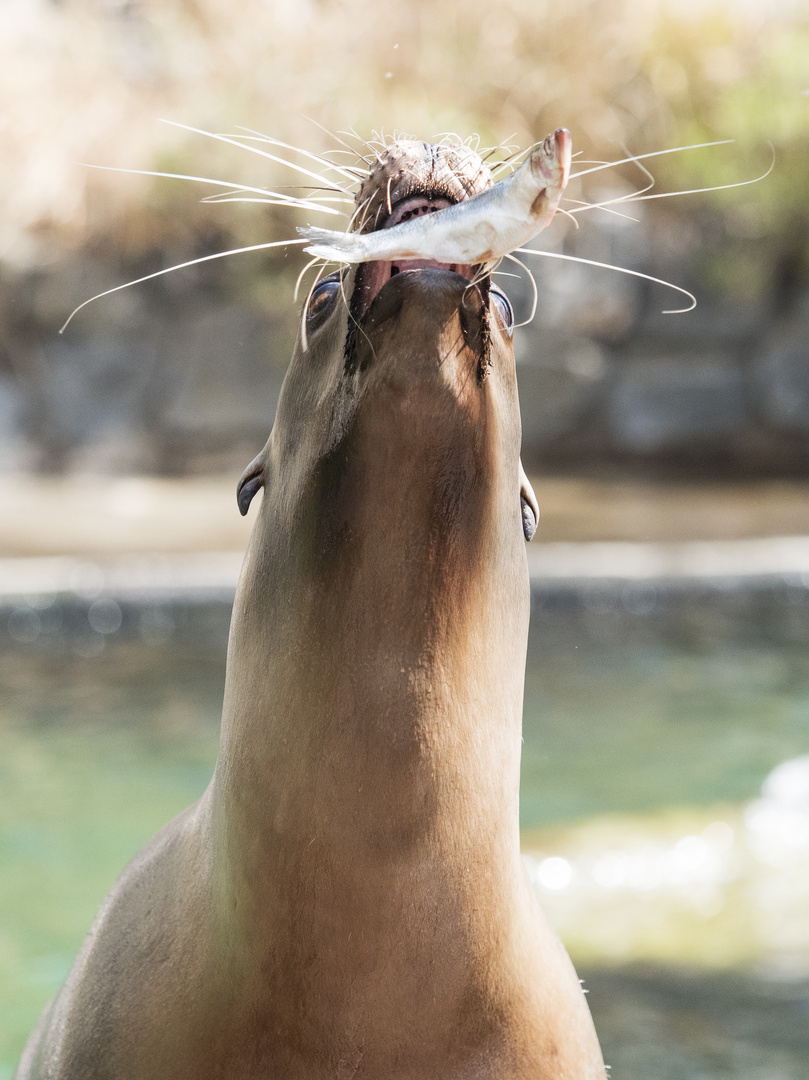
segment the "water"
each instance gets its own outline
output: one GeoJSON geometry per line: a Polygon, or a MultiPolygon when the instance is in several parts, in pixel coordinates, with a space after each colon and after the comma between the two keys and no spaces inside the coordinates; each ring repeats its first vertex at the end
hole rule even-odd
{"type": "Polygon", "coordinates": [[[775,582],[741,590],[713,585],[665,588],[649,585],[546,590],[535,594],[526,679],[521,808],[524,829],[606,813],[647,813],[655,808],[737,802],[754,796],[768,772],[779,762],[809,751],[809,589],[801,583],[775,582]]]}
{"type": "MultiPolygon", "coordinates": [[[[766,863],[749,828],[761,785],[776,764],[809,752],[809,602],[802,584],[778,582],[741,590],[633,588],[547,589],[535,595],[526,689],[521,823],[543,898],[585,976],[606,1059],[624,1080],[804,1080],[809,1073],[809,896],[809,855],[799,844],[766,863]]],[[[63,978],[100,901],[127,860],[162,823],[197,797],[209,779],[216,750],[229,611],[227,603],[153,605],[73,600],[0,608],[0,1079],[8,1076],[39,1011],[63,978]]]]}

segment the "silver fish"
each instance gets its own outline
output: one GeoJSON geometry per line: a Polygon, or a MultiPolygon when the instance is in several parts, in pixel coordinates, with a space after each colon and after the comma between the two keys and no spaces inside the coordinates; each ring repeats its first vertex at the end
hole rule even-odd
{"type": "Polygon", "coordinates": [[[491,264],[528,242],[549,224],[557,209],[569,177],[572,139],[568,131],[562,127],[548,136],[511,175],[471,198],[426,215],[371,232],[338,232],[311,226],[299,228],[298,232],[312,243],[304,249],[311,255],[331,261],[354,264],[377,261],[402,260],[432,260],[440,263],[478,265],[491,264]]]}

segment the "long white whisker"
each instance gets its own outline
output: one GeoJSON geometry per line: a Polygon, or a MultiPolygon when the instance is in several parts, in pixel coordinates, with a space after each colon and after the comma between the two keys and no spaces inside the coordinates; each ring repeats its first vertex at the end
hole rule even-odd
{"type": "MultiPolygon", "coordinates": [[[[112,171],[134,175],[143,175],[161,178],[177,179],[210,184],[228,189],[230,191],[242,191],[251,192],[264,196],[272,196],[278,194],[268,189],[242,185],[234,181],[224,181],[200,176],[106,166],[85,163],[81,163],[84,167],[106,171],[112,171]]],[[[319,210],[337,215],[340,211],[321,207],[305,198],[289,197],[279,194],[278,198],[282,204],[295,208],[319,210]]]]}
{"type": "Polygon", "coordinates": [[[566,212],[571,216],[574,216],[575,221],[575,215],[587,210],[599,209],[603,209],[605,212],[636,223],[640,221],[640,219],[613,209],[610,206],[608,202],[602,203],[589,203],[583,200],[569,199],[563,200],[569,202],[578,204],[578,208],[566,212]]]}
{"type": "Polygon", "coordinates": [[[355,210],[350,219],[346,228],[347,233],[351,231],[361,211],[365,212],[360,224],[360,228],[356,231],[361,231],[366,222],[368,206],[371,200],[371,196],[367,196],[362,202],[357,205],[355,210]]]}
{"type": "MultiPolygon", "coordinates": [[[[248,145],[233,138],[211,132],[178,122],[161,118],[160,122],[185,130],[202,135],[251,152],[285,166],[293,170],[322,182],[323,176],[301,166],[253,146],[248,145]]],[[[349,191],[334,182],[334,189],[349,195],[349,191]]]]}
{"type": "Polygon", "coordinates": [[[63,333],[75,315],[87,305],[100,298],[180,269],[232,255],[282,246],[294,245],[308,243],[305,239],[287,240],[270,242],[219,252],[190,260],[152,273],[97,294],[85,301],[73,310],[59,331],[63,333]]]}
{"type": "Polygon", "coordinates": [[[583,210],[596,208],[603,209],[609,213],[613,213],[628,220],[635,221],[639,220],[629,215],[624,215],[617,211],[613,211],[608,208],[617,203],[637,201],[655,185],[655,178],[647,168],[636,157],[632,161],[648,179],[647,185],[635,192],[612,198],[596,204],[583,203],[579,211],[570,211],[570,217],[583,210]]]}
{"type": "Polygon", "coordinates": [[[322,165],[328,169],[336,172],[353,184],[358,180],[356,173],[364,175],[363,171],[358,169],[349,169],[331,161],[324,157],[305,150],[241,125],[237,125],[237,130],[246,132],[245,138],[253,137],[269,144],[288,149],[322,165]]]}
{"type": "Polygon", "coordinates": [[[531,144],[526,148],[520,149],[517,147],[502,160],[496,163],[496,168],[512,162],[518,159],[527,157],[533,149],[540,145],[543,140],[539,140],[531,144]]]}
{"type": "Polygon", "coordinates": [[[696,149],[731,144],[737,140],[731,139],[725,139],[678,147],[629,157],[602,165],[596,166],[571,175],[569,179],[574,180],[586,175],[624,164],[630,163],[674,153],[696,149]]]}
{"type": "MultiPolygon", "coordinates": [[[[360,144],[364,145],[375,158],[378,164],[382,165],[382,158],[370,141],[362,138],[356,131],[350,129],[347,131],[339,130],[337,134],[345,134],[357,140],[360,144]]],[[[384,150],[386,144],[382,141],[381,145],[384,150]]],[[[378,136],[376,142],[380,142],[378,136]]],[[[372,135],[376,135],[375,131],[372,135]]]]}
{"type": "Polygon", "coordinates": [[[579,229],[579,224],[574,216],[572,212],[560,206],[557,207],[557,212],[569,218],[573,222],[576,229],[579,229]]]}
{"type": "MultiPolygon", "coordinates": [[[[270,205],[289,206],[290,204],[285,200],[251,197],[223,194],[218,194],[211,196],[205,197],[199,201],[202,203],[213,205],[236,202],[265,204],[270,205]]],[[[334,199],[332,200],[324,199],[323,202],[347,202],[353,205],[353,200],[334,199]]],[[[321,205],[319,209],[327,212],[332,213],[333,211],[321,205]]],[[[335,212],[344,216],[348,216],[347,211],[339,210],[335,212]]],[[[318,207],[311,207],[314,211],[318,207]]]]}
{"type": "MultiPolygon", "coordinates": [[[[767,170],[759,176],[748,180],[701,188],[650,194],[637,193],[620,197],[600,203],[582,205],[580,209],[571,211],[570,214],[576,214],[588,209],[607,209],[610,205],[618,202],[631,203],[656,199],[671,198],[676,196],[700,193],[706,193],[740,187],[758,183],[768,177],[774,168],[776,158],[774,147],[769,143],[773,156],[771,163],[767,170]]],[[[615,210],[607,212],[617,213],[615,210]]],[[[638,220],[633,218],[629,220],[638,220]]]]}
{"type": "MultiPolygon", "coordinates": [[[[306,316],[309,304],[315,288],[327,264],[324,260],[313,281],[313,282],[301,311],[301,339],[302,347],[304,352],[308,352],[308,336],[306,330],[306,316]]],[[[295,291],[295,299],[297,299],[297,292],[298,286],[305,270],[320,260],[314,258],[302,272],[298,279],[295,291]]]]}
{"type": "MultiPolygon", "coordinates": [[[[291,204],[285,200],[271,199],[264,199],[256,197],[245,197],[220,195],[201,199],[200,202],[215,205],[227,203],[255,203],[269,205],[275,205],[289,207],[291,204]]],[[[315,210],[319,209],[324,212],[334,213],[334,211],[324,206],[309,208],[315,210]]],[[[336,211],[336,213],[347,216],[346,211],[336,211]]]]}
{"type": "Polygon", "coordinates": [[[493,168],[503,164],[508,158],[519,152],[519,147],[509,142],[517,134],[515,132],[504,140],[498,145],[490,148],[480,155],[483,161],[488,161],[492,156],[498,152],[508,152],[508,157],[498,162],[494,163],[493,168]]]}
{"type": "Polygon", "coordinates": [[[535,279],[529,268],[512,254],[509,254],[504,257],[516,263],[525,270],[532,284],[533,298],[531,312],[527,320],[515,325],[514,330],[532,322],[537,310],[538,302],[538,291],[535,279]]]}
{"type": "Polygon", "coordinates": [[[683,313],[693,310],[697,303],[696,298],[687,290],[672,283],[641,272],[588,259],[559,253],[534,249],[522,248],[516,249],[522,253],[568,261],[610,270],[657,283],[674,290],[688,297],[691,302],[687,308],[663,310],[662,314],[676,314],[683,313]]]}
{"type": "Polygon", "coordinates": [[[303,278],[308,270],[309,269],[318,262],[323,261],[318,257],[316,256],[307,263],[301,271],[297,278],[293,294],[293,300],[297,303],[299,289],[303,278]]]}
{"type": "Polygon", "coordinates": [[[760,176],[749,180],[695,189],[681,190],[672,192],[658,193],[633,197],[625,201],[631,202],[644,201],[698,193],[706,193],[751,185],[759,182],[769,176],[775,166],[775,153],[773,147],[773,160],[767,170],[760,176]]]}
{"type": "MultiPolygon", "coordinates": [[[[238,135],[233,137],[247,141],[266,142],[275,145],[283,146],[330,167],[344,169],[349,173],[364,176],[366,171],[358,166],[345,165],[339,166],[324,155],[331,154],[344,154],[352,156],[356,159],[358,155],[354,150],[332,148],[324,150],[322,155],[313,154],[301,148],[277,140],[270,136],[259,133],[252,133],[253,129],[247,128],[237,125],[238,135]]],[[[354,177],[345,177],[354,181],[354,177]]]]}
{"type": "MultiPolygon", "coordinates": [[[[358,152],[346,142],[339,137],[339,133],[332,132],[319,122],[310,117],[305,117],[308,121],[312,123],[331,138],[338,142],[345,148],[345,152],[352,154],[356,158],[358,158],[366,163],[366,165],[370,165],[370,161],[358,152]]],[[[356,134],[352,135],[360,141],[356,134]]]]}
{"type": "MultiPolygon", "coordinates": [[[[301,191],[334,193],[335,189],[327,186],[295,184],[293,185],[277,185],[273,191],[266,190],[265,194],[271,194],[281,198],[299,199],[304,198],[310,201],[318,201],[338,203],[354,203],[355,199],[351,195],[335,194],[312,194],[304,196],[296,196],[286,195],[287,191],[301,191]]],[[[247,189],[243,187],[233,188],[229,193],[235,195],[247,189]]],[[[216,199],[227,193],[223,193],[206,197],[206,199],[216,199]]]]}
{"type": "MultiPolygon", "coordinates": [[[[640,171],[647,177],[648,181],[646,188],[641,189],[641,193],[651,189],[655,183],[655,178],[648,168],[642,164],[640,158],[634,158],[633,162],[640,171]]],[[[629,149],[625,146],[621,146],[625,153],[629,154],[629,149]]]]}

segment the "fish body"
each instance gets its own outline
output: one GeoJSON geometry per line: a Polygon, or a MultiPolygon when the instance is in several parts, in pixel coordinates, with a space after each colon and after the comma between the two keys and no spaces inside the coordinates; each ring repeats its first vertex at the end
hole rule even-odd
{"type": "Polygon", "coordinates": [[[481,193],[439,210],[371,232],[339,232],[308,226],[297,231],[312,243],[305,249],[311,255],[331,261],[353,264],[395,260],[430,260],[446,264],[491,264],[528,242],[549,224],[557,209],[569,177],[571,156],[571,137],[566,129],[560,128],[548,136],[513,173],[481,193]]]}

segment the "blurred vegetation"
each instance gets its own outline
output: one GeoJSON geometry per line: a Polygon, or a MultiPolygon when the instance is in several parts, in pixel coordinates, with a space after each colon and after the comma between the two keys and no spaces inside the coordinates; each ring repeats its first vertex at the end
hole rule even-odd
{"type": "Polygon", "coordinates": [[[484,146],[510,139],[524,147],[558,125],[568,126],[585,157],[621,157],[623,145],[641,153],[711,139],[738,140],[708,153],[675,155],[657,160],[654,172],[669,189],[736,182],[760,174],[769,162],[768,139],[776,150],[776,168],[766,183],[722,193],[645,204],[657,216],[704,215],[723,244],[709,243],[702,270],[719,285],[749,293],[804,283],[807,271],[807,170],[809,14],[798,5],[750,0],[674,3],[669,0],[501,0],[468,0],[463,5],[435,0],[245,0],[236,8],[219,0],[13,0],[0,13],[0,91],[4,118],[0,128],[0,260],[22,267],[46,263],[70,247],[98,246],[137,258],[150,252],[185,259],[222,242],[254,243],[290,235],[288,212],[264,208],[196,205],[188,184],[86,169],[79,162],[117,167],[188,172],[262,185],[291,182],[269,161],[157,122],[159,116],[220,133],[243,124],[316,152],[338,144],[315,125],[334,131],[404,131],[428,138],[446,131],[479,132],[484,146]],[[757,270],[739,264],[738,244],[747,252],[752,238],[761,257],[757,270]]]}

